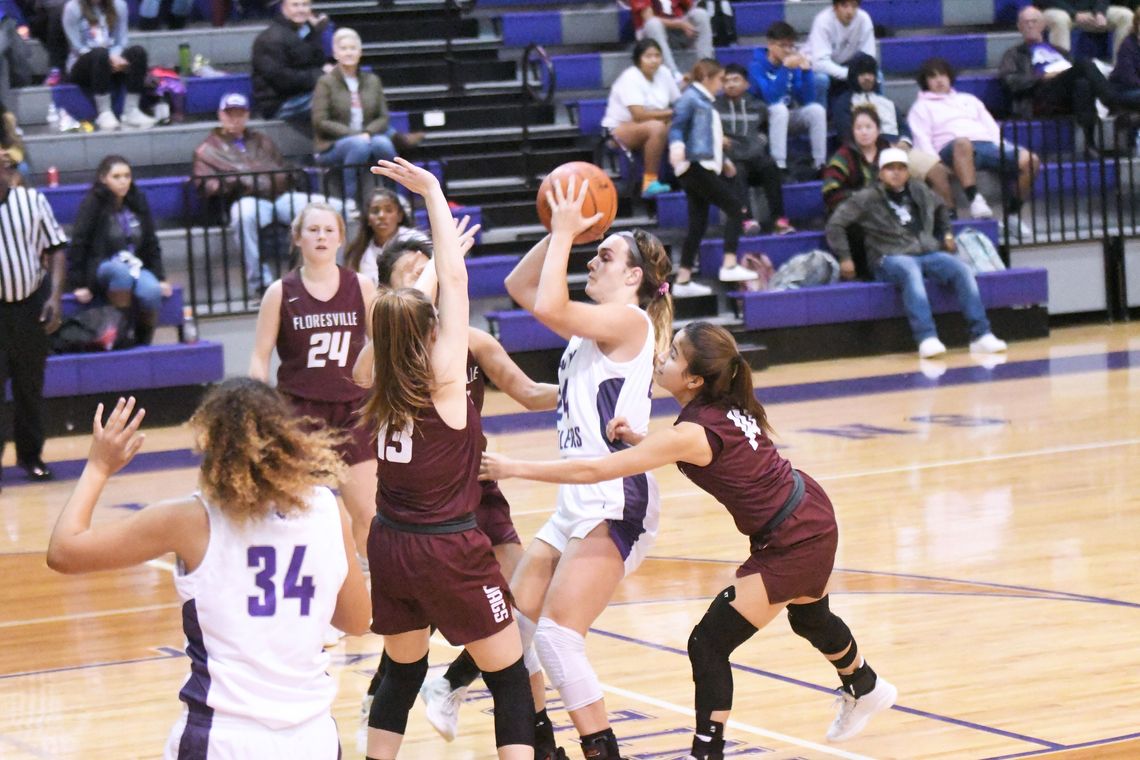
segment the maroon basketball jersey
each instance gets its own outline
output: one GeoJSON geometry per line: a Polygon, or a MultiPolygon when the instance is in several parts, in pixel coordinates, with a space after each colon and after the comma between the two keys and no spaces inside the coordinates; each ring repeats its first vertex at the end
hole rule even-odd
{"type": "Polygon", "coordinates": [[[357,274],[343,267],[338,267],[340,279],[336,294],[327,301],[318,300],[305,289],[298,269],[282,277],[282,294],[279,329],[276,347],[281,361],[277,376],[278,388],[291,395],[315,400],[345,402],[360,401],[368,392],[352,381],[352,369],[366,339],[365,308],[357,274]]]}
{"type": "Polygon", "coordinates": [[[705,404],[694,400],[683,408],[675,423],[690,422],[703,426],[713,455],[711,463],[703,467],[678,461],[677,466],[683,474],[727,508],[740,532],[747,536],[757,533],[779,510],[792,490],[792,466],[778,452],[774,444],[751,415],[739,409],[705,404]]]}
{"type": "Polygon", "coordinates": [[[479,366],[472,352],[469,350],[467,354],[467,393],[473,404],[477,412],[481,413],[483,408],[485,392],[485,380],[483,372],[479,366]]]}
{"type": "Polygon", "coordinates": [[[474,512],[482,495],[478,475],[483,439],[479,414],[472,403],[467,403],[467,427],[460,431],[446,425],[433,406],[423,409],[410,428],[398,431],[382,428],[378,437],[378,474],[377,509],[387,517],[398,522],[418,524],[438,523],[457,519],[474,512]]]}

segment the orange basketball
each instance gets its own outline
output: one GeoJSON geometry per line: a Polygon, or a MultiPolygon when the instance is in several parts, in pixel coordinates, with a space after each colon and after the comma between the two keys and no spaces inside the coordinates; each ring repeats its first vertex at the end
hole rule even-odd
{"type": "Polygon", "coordinates": [[[606,233],[616,216],[618,201],[616,190],[609,176],[599,167],[591,163],[578,161],[563,164],[554,169],[544,180],[538,192],[537,201],[537,210],[540,221],[549,231],[551,227],[551,210],[546,197],[548,191],[553,193],[555,181],[561,183],[565,192],[570,178],[575,177],[575,193],[581,188],[583,180],[588,180],[589,184],[582,208],[583,217],[588,218],[597,213],[602,213],[603,217],[590,228],[576,237],[574,243],[580,244],[598,240],[606,233]]]}

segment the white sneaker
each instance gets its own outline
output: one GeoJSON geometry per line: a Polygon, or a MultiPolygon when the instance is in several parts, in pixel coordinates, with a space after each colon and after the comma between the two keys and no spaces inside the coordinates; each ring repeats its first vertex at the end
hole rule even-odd
{"type": "Polygon", "coordinates": [[[368,722],[374,695],[366,693],[362,698],[361,707],[360,723],[357,732],[356,739],[358,751],[363,755],[367,754],[367,744],[368,722]]]}
{"type": "Polygon", "coordinates": [[[969,346],[970,352],[988,354],[1005,352],[1007,349],[1007,343],[997,338],[991,332],[986,334],[972,341],[969,346]]]}
{"type": "MultiPolygon", "coordinates": [[[[110,111],[105,111],[98,114],[95,120],[95,126],[100,131],[111,131],[118,130],[121,126],[118,118],[110,111]]],[[[62,118],[61,123],[62,126],[62,118]]]]}
{"type": "Polygon", "coordinates": [[[730,267],[724,266],[719,267],[718,279],[722,282],[743,282],[759,278],[759,273],[744,267],[738,263],[730,267]]]}
{"type": "Polygon", "coordinates": [[[154,127],[157,123],[155,119],[144,114],[140,109],[136,108],[124,113],[121,119],[121,123],[124,128],[137,129],[149,129],[154,127]]]}
{"type": "Polygon", "coordinates": [[[422,683],[419,693],[426,706],[426,717],[435,730],[449,743],[456,738],[460,707],[464,701],[468,688],[466,686],[452,690],[448,681],[442,675],[422,683]]]}
{"type": "Polygon", "coordinates": [[[857,735],[874,715],[888,709],[896,703],[898,693],[897,688],[881,676],[878,675],[875,687],[872,691],[857,699],[841,688],[836,699],[837,715],[825,735],[829,741],[842,741],[857,735]]]}
{"type": "Polygon", "coordinates": [[[709,295],[713,292],[711,288],[694,280],[684,283],[674,283],[671,288],[672,296],[681,298],[702,296],[709,295]]]}
{"type": "Polygon", "coordinates": [[[946,353],[947,350],[945,346],[936,336],[925,338],[918,346],[918,352],[921,359],[929,359],[946,353]]]}
{"type": "Polygon", "coordinates": [[[993,212],[983,195],[979,192],[970,204],[970,214],[972,218],[979,219],[988,219],[994,216],[993,212]]]}
{"type": "Polygon", "coordinates": [[[1026,241],[1031,240],[1034,236],[1034,230],[1020,218],[1020,215],[1015,213],[1007,216],[1005,223],[1010,230],[1012,236],[1019,241],[1026,241]]]}

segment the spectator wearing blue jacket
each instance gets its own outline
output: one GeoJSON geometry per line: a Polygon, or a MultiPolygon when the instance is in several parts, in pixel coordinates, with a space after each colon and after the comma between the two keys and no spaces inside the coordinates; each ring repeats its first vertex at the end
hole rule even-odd
{"type": "Polygon", "coordinates": [[[817,172],[826,162],[826,111],[823,105],[815,102],[815,90],[810,58],[795,49],[796,32],[787,22],[775,22],[766,31],[767,50],[757,50],[749,70],[752,93],[766,102],[769,110],[769,150],[777,165],[783,170],[787,169],[787,141],[789,130],[796,132],[808,132],[811,144],[812,166],[817,172]]]}
{"type": "Polygon", "coordinates": [[[673,292],[676,297],[707,295],[712,292],[709,287],[692,281],[692,272],[701,241],[707,229],[710,205],[716,205],[725,216],[724,256],[718,279],[724,282],[738,282],[756,278],[758,274],[737,264],[736,254],[742,230],[745,203],[733,179],[736,168],[724,153],[725,141],[720,115],[714,106],[715,98],[723,89],[724,69],[716,60],[705,58],[696,64],[690,75],[691,83],[675,104],[673,119],[668,133],[670,162],[686,195],[688,210],[688,230],[682,247],[681,260],[673,292]]]}

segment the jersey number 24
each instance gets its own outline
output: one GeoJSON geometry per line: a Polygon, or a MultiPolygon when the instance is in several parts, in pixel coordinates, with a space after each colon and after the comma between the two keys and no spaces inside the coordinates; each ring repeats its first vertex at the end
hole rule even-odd
{"type": "Polygon", "coordinates": [[[351,334],[347,330],[337,332],[319,332],[311,335],[310,347],[307,364],[307,368],[324,367],[330,361],[341,367],[346,366],[349,353],[351,334]]]}

